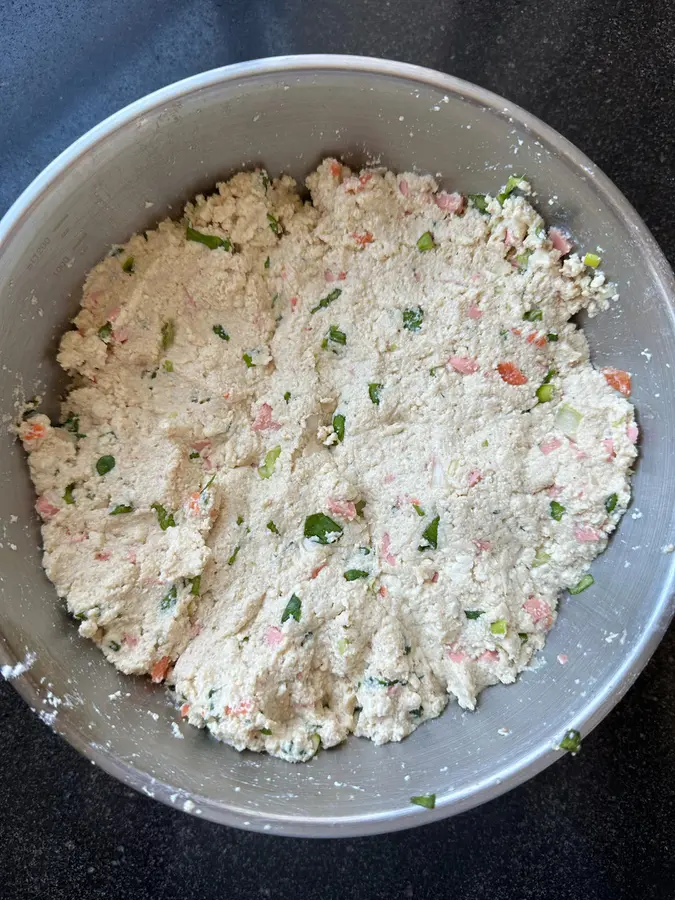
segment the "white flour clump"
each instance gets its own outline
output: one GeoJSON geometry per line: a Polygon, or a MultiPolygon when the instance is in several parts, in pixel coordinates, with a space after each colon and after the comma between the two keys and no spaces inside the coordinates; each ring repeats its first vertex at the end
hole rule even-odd
{"type": "Polygon", "coordinates": [[[401,739],[444,708],[450,695],[471,710],[485,685],[512,682],[543,644],[563,588],[576,594],[593,583],[587,566],[604,547],[629,501],[629,476],[637,438],[627,372],[592,368],[584,334],[568,319],[581,309],[601,310],[611,292],[592,253],[580,260],[560,231],[550,230],[524,198],[530,185],[514,176],[496,198],[442,193],[432,178],[373,169],[358,174],[330,159],[307,179],[313,203],[302,203],[292,178],[271,181],[263,171],[240,174],[187,207],[182,223],[168,221],[114,251],[89,273],[75,326],[62,340],[58,361],[74,378],[57,426],[38,413],[20,425],[43,523],[45,569],[85,634],[125,673],[146,673],[173,686],[184,718],[239,749],[263,750],[291,761],[305,760],[355,733],[379,743],[401,739]]]}

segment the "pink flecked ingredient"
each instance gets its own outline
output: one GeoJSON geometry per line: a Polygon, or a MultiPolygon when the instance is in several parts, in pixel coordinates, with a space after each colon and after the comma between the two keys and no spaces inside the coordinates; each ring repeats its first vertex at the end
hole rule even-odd
{"type": "Polygon", "coordinates": [[[516,246],[516,241],[512,232],[508,228],[505,230],[504,243],[507,247],[516,246]]]}
{"type": "Polygon", "coordinates": [[[138,564],[137,563],[137,555],[135,551],[132,550],[127,552],[126,557],[127,560],[134,565],[138,564]]]}
{"type": "Polygon", "coordinates": [[[276,626],[268,626],[264,636],[264,641],[267,646],[272,647],[279,646],[283,641],[283,634],[280,628],[276,626]]]}
{"type": "Polygon", "coordinates": [[[107,321],[114,322],[119,315],[121,311],[121,307],[117,306],[110,311],[107,316],[107,321]]]}
{"type": "Polygon", "coordinates": [[[400,192],[404,197],[408,197],[409,193],[409,187],[407,181],[402,179],[399,183],[399,188],[400,192]]]}
{"type": "Polygon", "coordinates": [[[118,343],[123,344],[127,342],[129,337],[129,330],[125,327],[113,330],[113,336],[114,340],[118,343]]]}
{"type": "Polygon", "coordinates": [[[544,600],[531,595],[523,604],[523,608],[530,616],[535,623],[542,621],[549,627],[552,622],[551,609],[550,605],[544,600]]]}
{"type": "Polygon", "coordinates": [[[469,472],[468,479],[468,486],[472,487],[479,483],[479,482],[483,480],[483,474],[478,470],[473,470],[469,472]]]}
{"type": "Polygon", "coordinates": [[[485,662],[494,662],[498,661],[499,657],[499,652],[496,650],[485,650],[478,658],[479,660],[485,662]]]}
{"type": "Polygon", "coordinates": [[[607,462],[612,461],[616,457],[616,453],[613,440],[611,439],[604,439],[600,442],[607,453],[607,462]]]}
{"type": "Polygon", "coordinates": [[[390,552],[391,542],[390,536],[388,532],[384,532],[380,548],[381,556],[386,563],[390,565],[395,566],[397,562],[395,556],[390,552]]]}
{"type": "Polygon", "coordinates": [[[466,660],[467,657],[465,652],[458,649],[456,644],[452,644],[445,647],[445,656],[455,663],[460,663],[466,660]]]}
{"type": "Polygon", "coordinates": [[[478,371],[479,367],[475,359],[473,359],[468,357],[454,356],[449,358],[449,363],[455,371],[462,374],[469,375],[478,371]]]}
{"type": "Polygon", "coordinates": [[[552,485],[545,491],[549,496],[555,498],[560,497],[564,489],[561,487],[556,485],[552,485]]]}
{"type": "Polygon", "coordinates": [[[559,664],[564,665],[568,663],[569,659],[568,655],[566,654],[559,654],[557,657],[557,662],[558,660],[559,664]]]}
{"type": "Polygon", "coordinates": [[[577,525],[574,529],[574,536],[577,541],[581,543],[586,543],[595,542],[601,539],[602,533],[587,525],[577,525]]]}
{"type": "Polygon", "coordinates": [[[72,535],[67,530],[66,534],[68,535],[67,543],[74,544],[83,542],[88,540],[87,534],[79,533],[72,535]]]}
{"type": "Polygon", "coordinates": [[[636,443],[638,439],[639,435],[639,431],[638,426],[634,423],[630,423],[627,427],[626,432],[629,442],[636,443]]]}
{"type": "Polygon", "coordinates": [[[272,420],[272,407],[267,403],[263,403],[259,409],[255,420],[252,425],[252,430],[256,431],[277,430],[281,427],[279,423],[272,420]]]}
{"type": "Polygon", "coordinates": [[[82,305],[84,308],[93,309],[97,307],[104,296],[105,292],[101,290],[97,290],[84,295],[82,305]]]}
{"type": "Polygon", "coordinates": [[[129,633],[125,632],[122,637],[122,642],[126,645],[133,648],[137,646],[139,642],[139,638],[129,633]]]}
{"type": "Polygon", "coordinates": [[[449,193],[442,191],[434,196],[434,200],[439,209],[454,214],[458,214],[464,209],[465,203],[465,197],[458,193],[449,193]]]}
{"type": "Polygon", "coordinates": [[[491,551],[493,546],[491,542],[486,540],[477,539],[473,539],[472,543],[473,542],[479,552],[487,552],[491,551]]]}
{"type": "Polygon", "coordinates": [[[480,319],[483,315],[482,311],[475,305],[471,305],[468,309],[468,315],[470,319],[476,320],[480,319]]]}
{"type": "Polygon", "coordinates": [[[295,296],[290,298],[290,302],[291,310],[294,311],[297,305],[298,301],[298,300],[297,296],[295,296]]]}
{"type": "Polygon", "coordinates": [[[113,555],[110,551],[104,550],[102,551],[98,551],[94,554],[96,560],[101,561],[109,561],[113,555]]]}
{"type": "Polygon", "coordinates": [[[558,449],[562,446],[562,441],[557,438],[552,438],[542,442],[539,446],[539,448],[544,455],[547,455],[558,449]]]}
{"type": "Polygon", "coordinates": [[[431,583],[435,584],[438,583],[439,579],[439,572],[437,571],[435,572],[434,572],[431,579],[431,583]]]}
{"type": "Polygon", "coordinates": [[[387,473],[383,479],[385,484],[391,484],[395,480],[395,476],[391,473],[387,473]]]}
{"type": "Polygon", "coordinates": [[[193,450],[200,452],[207,448],[211,447],[211,443],[212,443],[210,439],[202,439],[204,440],[195,441],[190,445],[193,450]]]}
{"type": "Polygon", "coordinates": [[[324,273],[324,277],[326,282],[333,282],[337,280],[342,281],[346,279],[347,273],[344,271],[340,271],[336,276],[332,271],[327,269],[324,273]]]}
{"type": "Polygon", "coordinates": [[[354,502],[350,501],[328,498],[327,501],[327,506],[332,513],[341,517],[349,521],[353,521],[356,517],[357,514],[354,502]]]}
{"type": "Polygon", "coordinates": [[[42,496],[36,501],[35,508],[44,521],[49,521],[59,512],[59,508],[52,504],[45,496],[42,496]]]}
{"type": "Polygon", "coordinates": [[[569,253],[572,248],[572,244],[570,242],[560,230],[556,228],[551,228],[548,235],[554,249],[558,250],[563,256],[569,253]]]}
{"type": "Polygon", "coordinates": [[[312,570],[311,575],[312,580],[316,579],[322,570],[323,571],[327,566],[327,563],[323,563],[312,570]]]}
{"type": "Polygon", "coordinates": [[[381,585],[378,591],[378,595],[383,598],[387,596],[388,592],[387,588],[383,585],[381,585]]]}

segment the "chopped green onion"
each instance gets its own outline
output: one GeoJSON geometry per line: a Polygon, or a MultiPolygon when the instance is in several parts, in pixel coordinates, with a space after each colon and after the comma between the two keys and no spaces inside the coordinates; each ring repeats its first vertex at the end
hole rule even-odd
{"type": "Polygon", "coordinates": [[[340,330],[334,325],[330,325],[328,336],[326,340],[343,346],[346,345],[347,340],[346,338],[346,334],[340,330]]]}
{"type": "Polygon", "coordinates": [[[415,718],[419,718],[422,716],[423,712],[423,706],[422,708],[421,706],[417,708],[409,711],[409,715],[415,718]]]}
{"type": "Polygon", "coordinates": [[[230,341],[230,336],[225,330],[222,325],[218,324],[213,326],[212,330],[214,334],[220,338],[225,341],[230,341]]]}
{"type": "Polygon", "coordinates": [[[235,563],[237,557],[240,549],[240,545],[237,545],[234,550],[232,554],[228,559],[227,563],[230,567],[231,566],[235,563]]]}
{"type": "Polygon", "coordinates": [[[585,574],[575,586],[568,588],[568,594],[575,595],[579,594],[594,584],[594,577],[590,574],[585,574]]]}
{"type": "Polygon", "coordinates": [[[335,301],[341,294],[343,290],[336,288],[325,297],[321,299],[315,307],[311,309],[311,313],[313,314],[320,310],[325,308],[331,303],[335,301]]]}
{"type": "Polygon", "coordinates": [[[593,253],[586,253],[583,260],[584,264],[585,265],[593,268],[597,268],[601,263],[601,258],[597,255],[593,253]]]}
{"type": "Polygon", "coordinates": [[[404,328],[412,332],[420,331],[424,316],[424,312],[421,307],[419,307],[405,309],[402,315],[404,328]]]}
{"type": "Polygon", "coordinates": [[[133,256],[129,256],[122,265],[122,270],[128,274],[132,274],[135,269],[134,265],[135,261],[133,256]]]}
{"type": "Polygon", "coordinates": [[[76,438],[83,438],[87,436],[79,432],[80,425],[79,422],[79,416],[72,415],[71,413],[62,426],[71,433],[75,434],[76,438]]]}
{"type": "Polygon", "coordinates": [[[606,500],[605,503],[605,507],[608,514],[612,513],[616,507],[618,502],[618,497],[616,493],[612,493],[606,500]]]}
{"type": "Polygon", "coordinates": [[[548,402],[554,399],[555,389],[553,385],[545,383],[538,388],[536,392],[536,397],[540,403],[548,402]]]}
{"type": "Polygon", "coordinates": [[[497,195],[498,202],[503,206],[504,202],[517,187],[524,181],[524,177],[520,175],[510,175],[504,187],[497,195]]]}
{"type": "Polygon", "coordinates": [[[287,404],[290,400],[291,398],[291,393],[290,391],[286,391],[283,396],[284,399],[287,404]]]}
{"type": "Polygon", "coordinates": [[[269,269],[270,267],[270,257],[268,256],[265,261],[264,263],[264,267],[265,269],[269,269]]]}
{"type": "Polygon", "coordinates": [[[343,534],[343,529],[341,525],[323,513],[315,513],[306,518],[304,526],[304,537],[315,543],[323,545],[327,545],[335,542],[341,538],[343,534]]]}
{"type": "Polygon", "coordinates": [[[161,343],[162,349],[166,351],[168,349],[174,344],[175,338],[175,324],[173,320],[167,320],[163,325],[161,331],[161,343]]]}
{"type": "Polygon", "coordinates": [[[534,558],[531,565],[533,569],[534,568],[544,565],[550,561],[551,557],[548,553],[544,551],[541,548],[537,550],[534,558]]]}
{"type": "Polygon", "coordinates": [[[419,504],[413,503],[412,505],[418,516],[423,517],[425,516],[425,512],[421,506],[419,504]]]}
{"type": "Polygon", "coordinates": [[[369,573],[365,571],[356,569],[352,569],[345,572],[344,575],[345,580],[349,582],[354,581],[360,579],[364,579],[369,577],[369,573]]]}
{"type": "Polygon", "coordinates": [[[438,529],[440,518],[441,517],[437,515],[431,522],[424,531],[422,535],[422,543],[418,546],[418,550],[423,551],[430,549],[437,549],[438,537],[438,529]]]}
{"type": "Polygon", "coordinates": [[[581,735],[579,731],[575,729],[569,729],[566,733],[559,746],[562,749],[576,754],[581,748],[581,735]]]}
{"type": "Polygon", "coordinates": [[[558,334],[556,333],[546,333],[546,338],[548,342],[557,342],[559,338],[558,334]]]}
{"type": "Polygon", "coordinates": [[[527,642],[529,636],[528,633],[527,633],[521,632],[523,633],[518,633],[518,635],[521,641],[521,643],[523,643],[527,642]]]}
{"type": "Polygon", "coordinates": [[[268,728],[260,728],[260,733],[267,736],[272,735],[272,730],[268,728]]]}
{"type": "Polygon", "coordinates": [[[168,373],[170,373],[174,372],[174,366],[171,360],[165,359],[167,360],[164,360],[162,365],[164,370],[168,373]]]}
{"type": "Polygon", "coordinates": [[[195,459],[200,458],[200,453],[197,451],[191,451],[189,455],[189,459],[195,459]]]}
{"type": "Polygon", "coordinates": [[[279,446],[273,448],[266,453],[264,462],[262,466],[258,468],[258,473],[261,478],[267,479],[271,477],[275,470],[276,462],[281,453],[281,447],[279,446]]]}
{"type": "Polygon", "coordinates": [[[273,520],[270,520],[267,524],[266,526],[269,531],[277,535],[279,535],[279,531],[273,520]]]}
{"type": "Polygon", "coordinates": [[[95,468],[99,475],[103,476],[110,472],[114,468],[116,463],[115,458],[111,455],[103,455],[96,461],[95,468]]]}
{"type": "Polygon", "coordinates": [[[531,249],[525,249],[523,252],[515,257],[517,264],[520,270],[527,268],[529,260],[534,251],[531,249]]]}
{"type": "Polygon", "coordinates": [[[481,446],[485,448],[489,447],[489,443],[488,439],[486,439],[482,441],[481,446]]]}
{"type": "Polygon", "coordinates": [[[191,579],[191,585],[190,594],[193,596],[200,596],[201,584],[201,575],[197,575],[191,579]]]}
{"type": "Polygon", "coordinates": [[[548,385],[554,377],[558,374],[556,369],[550,368],[547,373],[543,381],[543,385],[548,385]]]}
{"type": "Polygon", "coordinates": [[[411,797],[410,800],[411,803],[428,809],[435,809],[436,795],[434,794],[426,794],[424,795],[411,797]]]}
{"type": "Polygon", "coordinates": [[[187,225],[186,232],[186,239],[189,241],[195,241],[203,244],[211,250],[222,248],[227,251],[232,251],[233,247],[231,241],[226,238],[224,239],[215,235],[210,235],[202,233],[194,229],[189,225],[187,225]]]}
{"type": "Polygon", "coordinates": [[[337,643],[337,651],[343,656],[346,652],[350,643],[348,639],[344,638],[340,638],[337,643]]]}
{"type": "Polygon", "coordinates": [[[110,515],[116,515],[127,514],[133,512],[134,507],[129,504],[118,504],[111,510],[110,515]]]}
{"type": "Polygon", "coordinates": [[[502,618],[495,621],[490,624],[490,630],[492,634],[497,635],[506,635],[507,631],[507,620],[502,618]]]}
{"type": "Polygon", "coordinates": [[[483,194],[468,194],[468,198],[470,205],[474,207],[483,213],[486,213],[488,204],[487,196],[483,194]]]}
{"type": "Polygon", "coordinates": [[[485,611],[481,610],[465,610],[465,615],[468,620],[476,620],[483,616],[485,611]]]}
{"type": "Polygon", "coordinates": [[[263,187],[267,193],[267,191],[271,182],[268,174],[264,168],[261,172],[261,179],[263,187]]]}
{"type": "Polygon", "coordinates": [[[267,213],[267,220],[271,229],[275,235],[279,236],[283,233],[283,229],[277,218],[271,213],[267,213]]]}
{"type": "Polygon", "coordinates": [[[301,611],[302,607],[301,600],[294,594],[292,594],[281,616],[281,624],[285,623],[289,618],[293,618],[297,622],[299,622],[301,617],[301,611]]]}
{"type": "Polygon", "coordinates": [[[247,353],[242,354],[242,358],[248,368],[254,367],[255,365],[253,362],[251,355],[247,353]]]}
{"type": "Polygon", "coordinates": [[[241,526],[244,522],[244,520],[243,516],[239,515],[236,520],[236,522],[237,526],[241,526]]]}
{"type": "Polygon", "coordinates": [[[523,320],[530,322],[541,321],[543,318],[543,313],[541,309],[532,309],[523,314],[523,320]]]}
{"type": "Polygon", "coordinates": [[[343,442],[345,434],[345,416],[342,414],[336,414],[332,420],[332,426],[335,433],[337,437],[339,442],[343,442]]]}
{"type": "Polygon", "coordinates": [[[555,500],[550,501],[550,516],[555,520],[559,522],[562,518],[566,510],[564,506],[555,500]]]}
{"type": "Polygon", "coordinates": [[[421,235],[417,242],[417,247],[421,252],[428,251],[434,249],[437,245],[435,244],[433,236],[431,232],[427,231],[421,235]]]}
{"type": "Polygon", "coordinates": [[[121,649],[121,645],[118,642],[114,641],[110,641],[108,645],[110,649],[114,651],[118,651],[121,649]]]}
{"type": "Polygon", "coordinates": [[[75,483],[71,483],[66,486],[63,496],[63,499],[67,505],[73,505],[75,502],[73,495],[73,490],[75,486],[75,483]]]}
{"type": "Polygon", "coordinates": [[[567,404],[562,404],[557,411],[555,421],[555,426],[567,436],[573,438],[576,434],[578,427],[583,415],[575,409],[567,404]]]}
{"type": "Polygon", "coordinates": [[[112,324],[108,321],[102,326],[98,329],[97,334],[100,339],[105,343],[108,343],[110,338],[112,334],[112,324]]]}
{"type": "Polygon", "coordinates": [[[384,385],[381,383],[370,383],[368,387],[368,391],[369,397],[372,403],[376,405],[380,405],[380,393],[384,385]]]}
{"type": "Polygon", "coordinates": [[[176,604],[177,600],[177,588],[174,584],[169,591],[161,601],[160,606],[162,610],[166,610],[172,607],[176,604]]]}
{"type": "MultiPolygon", "coordinates": [[[[354,503],[357,517],[363,517],[364,511],[367,504],[365,500],[362,499],[354,503]]],[[[370,551],[365,551],[368,552],[370,551]]]]}
{"type": "Polygon", "coordinates": [[[151,509],[155,510],[160,528],[164,531],[171,527],[176,527],[173,513],[168,513],[166,509],[159,503],[155,503],[151,505],[151,509]]]}

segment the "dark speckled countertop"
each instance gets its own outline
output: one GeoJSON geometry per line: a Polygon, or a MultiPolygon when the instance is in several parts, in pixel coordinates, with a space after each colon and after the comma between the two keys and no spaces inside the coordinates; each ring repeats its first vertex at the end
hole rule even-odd
{"type": "MultiPolygon", "coordinates": [[[[244,833],[197,820],[138,795],[89,764],[30,713],[8,683],[0,683],[0,898],[81,898],[227,898],[233,900],[268,898],[452,898],[459,900],[597,900],[675,898],[675,631],[671,630],[634,688],[587,740],[579,757],[566,757],[528,783],[484,807],[454,819],[392,836],[310,843],[244,833]]],[[[640,212],[671,261],[675,263],[675,166],[675,2],[667,0],[451,0],[413,4],[399,0],[230,0],[70,0],[1,0],[0,17],[0,213],[57,153],[101,119],[150,91],[201,70],[262,56],[312,52],[351,53],[393,58],[432,67],[489,87],[542,118],[585,151],[613,180],[640,212]]]]}

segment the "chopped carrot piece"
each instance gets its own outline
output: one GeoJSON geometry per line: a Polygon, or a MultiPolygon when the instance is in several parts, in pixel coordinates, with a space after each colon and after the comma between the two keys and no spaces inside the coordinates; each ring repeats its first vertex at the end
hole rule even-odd
{"type": "Polygon", "coordinates": [[[502,379],[507,383],[514,386],[523,385],[528,382],[528,379],[514,363],[510,362],[499,363],[497,367],[499,373],[502,379]]]}
{"type": "Polygon", "coordinates": [[[374,242],[374,237],[372,233],[368,231],[364,232],[366,233],[360,234],[355,232],[351,234],[352,238],[355,240],[356,244],[362,247],[366,245],[374,242]]]}
{"type": "Polygon", "coordinates": [[[190,703],[186,703],[181,706],[180,710],[180,714],[182,717],[186,717],[189,713],[190,707],[190,703]]]}
{"type": "Polygon", "coordinates": [[[627,397],[631,395],[631,376],[629,372],[610,367],[602,370],[605,379],[611,387],[627,397]]]}
{"type": "Polygon", "coordinates": [[[334,177],[340,177],[342,170],[342,165],[337,161],[335,160],[331,162],[330,169],[330,174],[334,177]]]}
{"type": "Polygon", "coordinates": [[[172,661],[169,656],[164,656],[152,666],[151,676],[153,683],[159,683],[164,680],[171,665],[172,661]]]}

